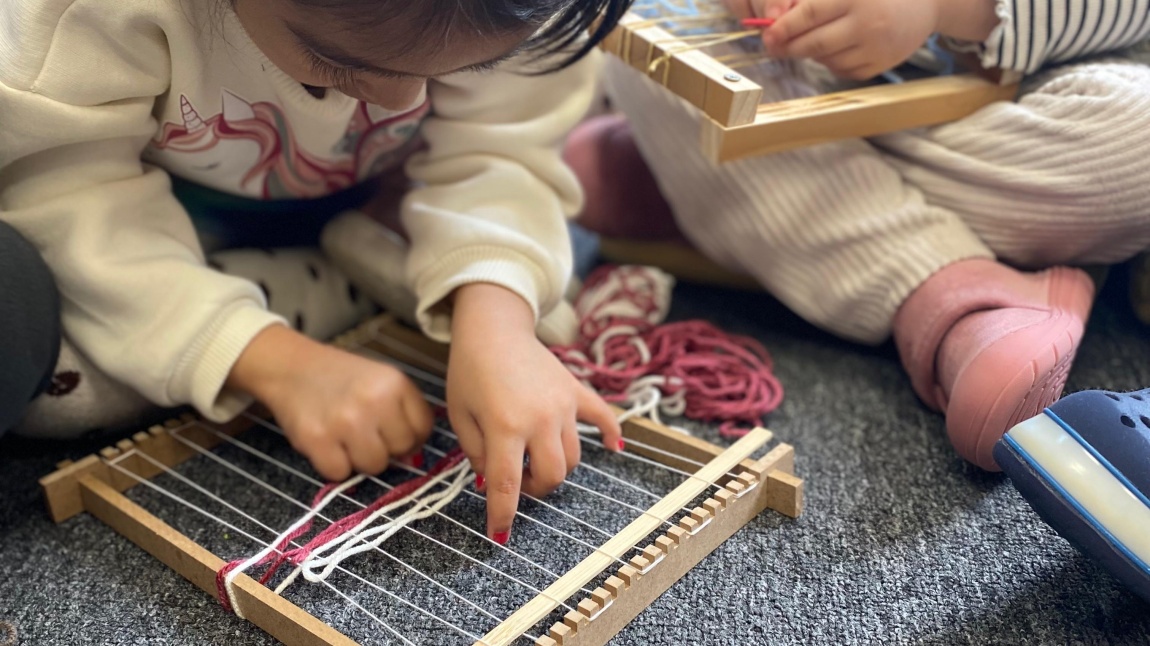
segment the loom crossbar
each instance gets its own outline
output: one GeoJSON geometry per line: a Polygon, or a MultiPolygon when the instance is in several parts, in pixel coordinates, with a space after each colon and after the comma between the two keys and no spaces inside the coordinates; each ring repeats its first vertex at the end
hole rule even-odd
{"type": "Polygon", "coordinates": [[[785,101],[761,107],[753,122],[749,125],[724,127],[710,120],[703,120],[701,145],[706,156],[719,163],[852,138],[870,137],[897,131],[946,123],[964,118],[993,102],[1014,100],[1017,86],[994,83],[974,74],[959,74],[863,88],[785,101]]]}

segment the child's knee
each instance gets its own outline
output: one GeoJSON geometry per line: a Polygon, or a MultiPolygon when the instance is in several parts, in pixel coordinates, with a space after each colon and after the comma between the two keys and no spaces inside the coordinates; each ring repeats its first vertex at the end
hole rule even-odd
{"type": "Polygon", "coordinates": [[[60,343],[60,317],[58,293],[51,273],[35,247],[8,225],[0,222],[0,365],[4,368],[0,373],[0,433],[14,425],[27,404],[46,384],[55,365],[60,343]]]}

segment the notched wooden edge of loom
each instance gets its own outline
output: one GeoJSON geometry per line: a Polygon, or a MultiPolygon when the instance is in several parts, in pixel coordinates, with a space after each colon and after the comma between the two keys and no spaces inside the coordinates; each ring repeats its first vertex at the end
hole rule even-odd
{"type": "MultiPolygon", "coordinates": [[[[84,511],[79,482],[84,476],[92,476],[110,485],[118,492],[123,492],[138,484],[137,480],[109,466],[108,461],[119,459],[118,465],[144,479],[150,479],[163,470],[146,460],[133,455],[121,458],[133,449],[170,468],[175,467],[198,453],[172,438],[170,431],[183,428],[195,442],[204,448],[211,448],[223,440],[195,426],[200,423],[209,424],[198,417],[187,413],[123,439],[75,462],[64,463],[54,472],[41,478],[39,484],[50,516],[54,522],[60,523],[84,511]]],[[[226,424],[212,425],[213,429],[234,436],[251,426],[251,422],[241,417],[226,424]]]]}
{"type": "Polygon", "coordinates": [[[728,127],[712,119],[702,119],[700,145],[706,158],[715,163],[721,163],[847,139],[871,137],[914,128],[932,126],[959,120],[994,102],[1014,99],[1018,90],[1017,84],[1000,83],[975,73],[957,74],[861,88],[775,102],[762,107],[751,124],[728,127]]]}
{"type": "Polygon", "coordinates": [[[791,445],[779,444],[749,469],[745,468],[700,505],[681,517],[678,523],[646,547],[587,597],[580,599],[576,606],[534,643],[538,646],[602,646],[685,574],[764,509],[770,508],[795,519],[801,514],[803,503],[803,481],[793,475],[794,451],[791,445]]]}
{"type": "Polygon", "coordinates": [[[665,64],[652,68],[652,64],[685,43],[669,32],[657,26],[648,24],[649,20],[633,12],[627,12],[614,31],[600,43],[600,48],[687,101],[724,126],[735,126],[752,123],[764,92],[760,85],[701,51],[692,49],[671,54],[665,64]]]}

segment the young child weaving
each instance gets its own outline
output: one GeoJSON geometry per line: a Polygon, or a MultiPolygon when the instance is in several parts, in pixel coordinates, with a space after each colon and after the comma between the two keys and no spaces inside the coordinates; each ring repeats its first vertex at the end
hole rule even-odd
{"type": "MultiPolygon", "coordinates": [[[[540,496],[559,484],[580,459],[576,419],[599,426],[609,450],[621,445],[619,426],[605,403],[573,377],[535,337],[536,322],[560,303],[572,269],[565,219],[580,206],[579,184],[560,158],[560,141],[585,113],[594,92],[595,64],[585,57],[621,12],[622,0],[417,0],[10,0],[0,10],[0,216],[0,297],[9,306],[0,329],[0,431],[13,425],[30,396],[45,389],[60,339],[56,307],[66,344],[108,376],[163,406],[191,404],[213,421],[228,420],[256,398],[271,409],[292,443],[328,479],[341,480],[354,471],[374,473],[418,449],[431,430],[432,413],[416,388],[398,370],[313,341],[297,330],[306,324],[291,307],[269,312],[267,288],[210,267],[187,210],[174,196],[172,180],[269,203],[261,212],[234,215],[257,233],[250,246],[270,246],[296,228],[312,226],[322,198],[369,181],[403,162],[415,187],[403,197],[402,221],[410,242],[407,273],[418,299],[417,318],[426,334],[453,344],[447,379],[448,413],[463,449],[487,486],[489,535],[506,543],[521,490],[540,496]],[[585,32],[601,14],[607,17],[587,40],[585,32]],[[40,256],[55,277],[57,293],[40,256]]],[[[304,263],[314,280],[333,269],[313,258],[304,263]]]]}
{"type": "MultiPolygon", "coordinates": [[[[608,69],[608,96],[624,115],[591,119],[573,134],[566,153],[589,193],[582,224],[608,235],[684,240],[723,265],[748,274],[807,320],[848,339],[877,344],[892,335],[913,388],[926,404],[944,413],[950,439],[959,455],[987,470],[1005,469],[1036,510],[1065,536],[1150,600],[1150,391],[1124,394],[1087,391],[1059,400],[1091,307],[1096,287],[1078,265],[1122,262],[1150,246],[1150,68],[1123,57],[1086,58],[1127,47],[1150,35],[1150,3],[1118,0],[726,0],[738,17],[772,18],[762,37],[771,57],[814,60],[840,76],[864,80],[903,62],[935,32],[979,53],[984,66],[1029,74],[1017,102],[991,105],[956,123],[876,138],[832,143],[715,166],[700,156],[698,113],[617,62],[608,69]]],[[[784,100],[816,93],[797,74],[765,88],[765,100],[784,100]]]]}
{"type": "MultiPolygon", "coordinates": [[[[778,19],[763,35],[768,53],[779,58],[810,57],[842,76],[866,79],[902,62],[936,32],[978,47],[984,65],[1031,74],[1017,103],[992,104],[961,122],[862,141],[844,141],[720,165],[709,164],[698,151],[699,126],[692,110],[652,83],[639,82],[624,65],[609,66],[608,97],[630,120],[608,115],[586,123],[572,136],[567,152],[589,195],[581,223],[614,235],[667,230],[670,217],[687,240],[715,260],[750,275],[803,317],[846,338],[875,344],[893,335],[915,391],[929,405],[945,412],[950,439],[961,456],[986,469],[995,469],[992,448],[1007,428],[1039,411],[1060,395],[1092,303],[1094,285],[1084,272],[1066,265],[1123,262],[1150,244],[1150,68],[1116,57],[1057,67],[1048,65],[1130,45],[1150,32],[1146,3],[1044,0],[1033,10],[1025,3],[967,0],[956,2],[821,0],[728,0],[733,12],[778,19]],[[627,208],[645,197],[652,206],[642,212],[627,208]]],[[[782,100],[815,92],[795,78],[765,88],[766,100],[782,100]]]]}

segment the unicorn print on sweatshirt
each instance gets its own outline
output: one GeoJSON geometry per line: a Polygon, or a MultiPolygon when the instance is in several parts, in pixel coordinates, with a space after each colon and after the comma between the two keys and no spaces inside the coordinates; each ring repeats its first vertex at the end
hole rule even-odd
{"type": "Polygon", "coordinates": [[[249,103],[234,93],[223,89],[220,112],[207,117],[185,96],[180,97],[182,124],[167,122],[145,152],[145,159],[184,179],[230,193],[263,199],[287,199],[319,197],[346,188],[397,166],[420,146],[418,127],[430,109],[427,102],[412,110],[398,115],[387,113],[373,120],[373,108],[359,101],[351,115],[344,135],[326,155],[317,155],[301,147],[282,108],[270,102],[249,103]]]}

